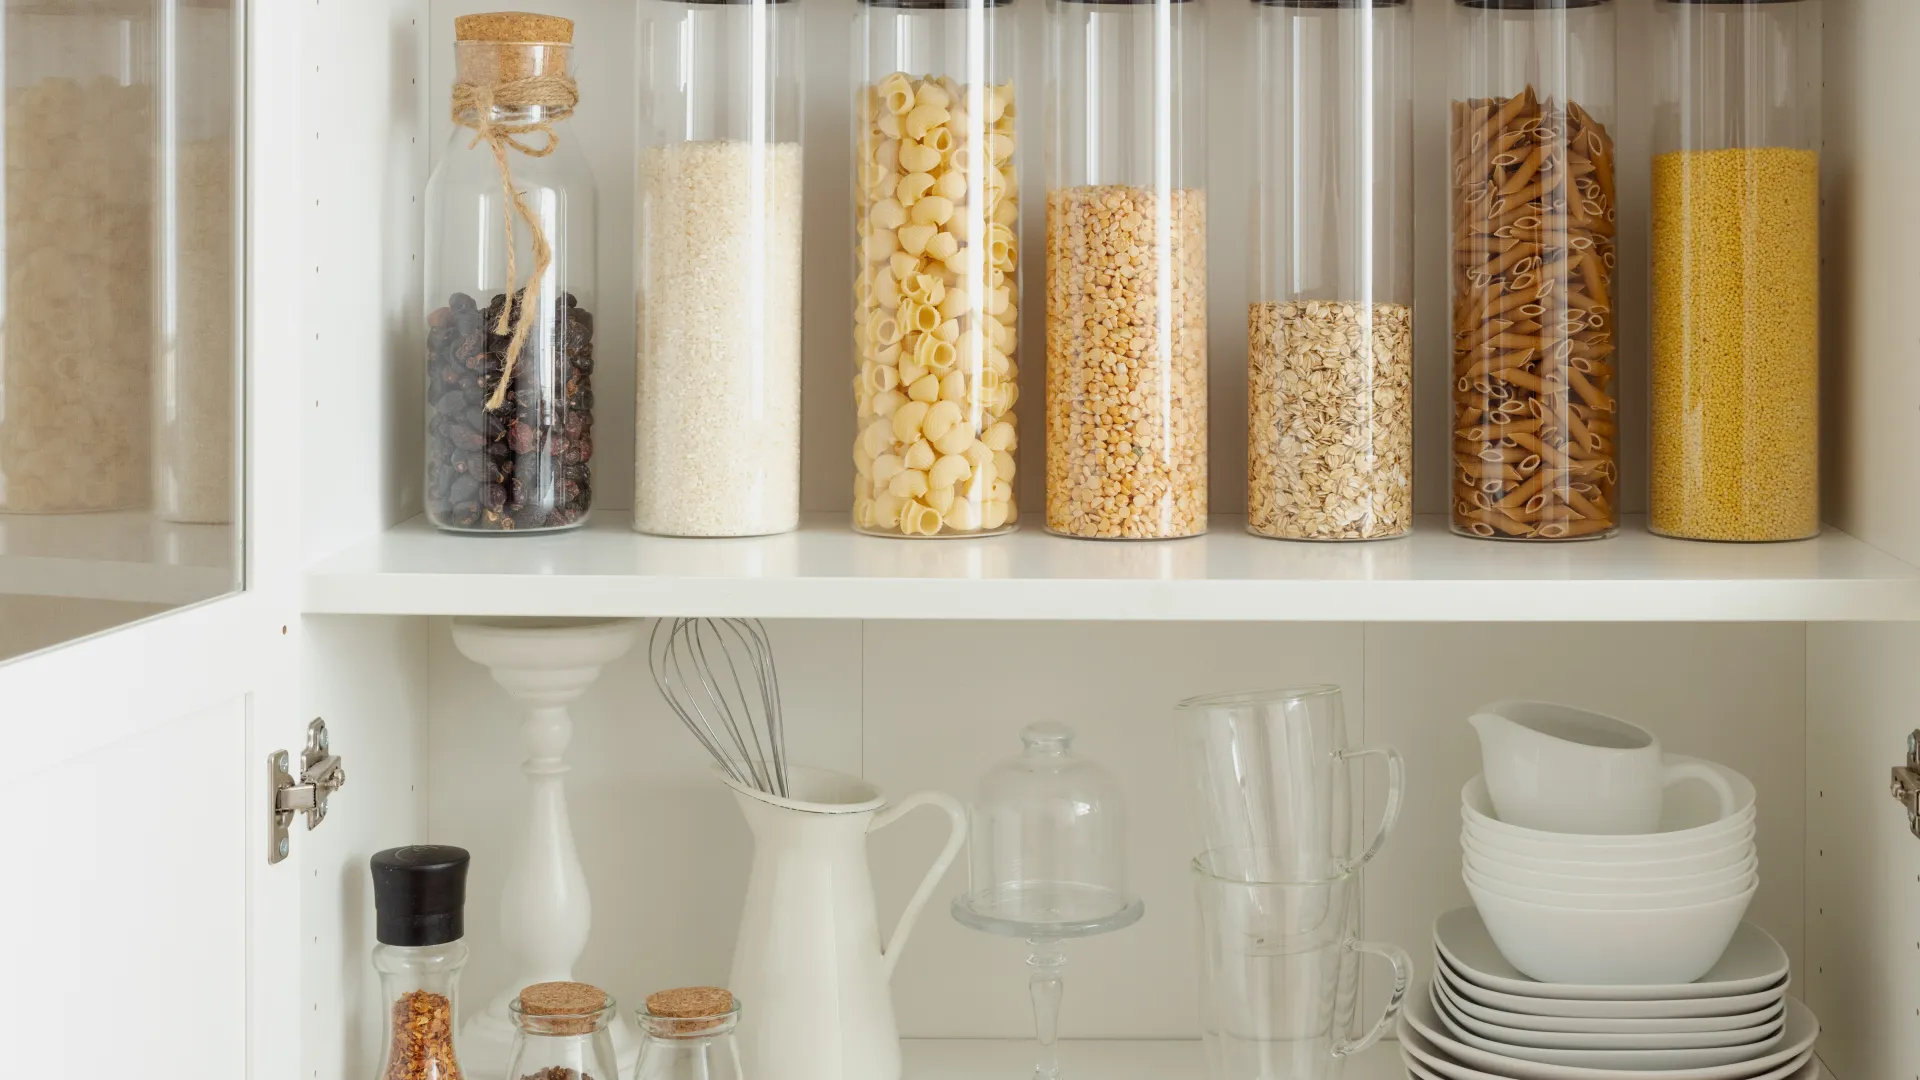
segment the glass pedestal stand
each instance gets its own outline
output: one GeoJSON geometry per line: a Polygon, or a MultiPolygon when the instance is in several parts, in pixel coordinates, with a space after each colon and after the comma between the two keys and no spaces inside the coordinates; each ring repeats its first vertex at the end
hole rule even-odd
{"type": "Polygon", "coordinates": [[[951,909],[955,920],[985,933],[1025,939],[1031,951],[1027,961],[1039,1054],[1033,1075],[1034,1080],[1056,1080],[1060,1075],[1057,1046],[1059,1010],[1063,994],[1063,973],[1066,960],[1063,941],[1118,931],[1140,920],[1145,907],[1138,897],[1089,886],[1048,882],[989,890],[956,898],[951,909]]]}

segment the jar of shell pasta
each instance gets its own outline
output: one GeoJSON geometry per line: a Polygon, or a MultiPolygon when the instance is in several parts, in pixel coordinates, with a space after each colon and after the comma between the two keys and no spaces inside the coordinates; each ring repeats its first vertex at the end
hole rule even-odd
{"type": "Polygon", "coordinates": [[[1450,458],[1452,525],[1459,534],[1498,539],[1558,541],[1610,536],[1618,526],[1617,298],[1634,286],[1616,279],[1615,4],[1612,0],[1456,0],[1453,24],[1449,170],[1452,397],[1450,458]]]}
{"type": "Polygon", "coordinates": [[[1016,526],[1020,211],[1014,33],[1010,0],[862,0],[856,25],[855,152],[855,354],[854,527],[866,533],[909,537],[951,537],[1005,532],[1016,526]]]}
{"type": "Polygon", "coordinates": [[[1759,541],[1802,539],[1818,533],[1819,210],[1821,4],[1816,0],[1734,3],[1727,0],[1660,0],[1655,6],[1667,51],[1656,113],[1652,192],[1651,529],[1664,535],[1702,540],[1759,541]]]}
{"type": "Polygon", "coordinates": [[[1204,186],[1205,60],[1204,11],[1194,0],[1049,0],[1050,37],[1057,62],[1049,66],[1053,143],[1049,160],[1046,220],[1046,527],[1057,534],[1084,538],[1155,539],[1198,535],[1207,528],[1206,200],[1204,186]]]}
{"type": "Polygon", "coordinates": [[[1295,540],[1367,540],[1405,535],[1412,527],[1412,298],[1413,198],[1411,16],[1408,0],[1375,0],[1330,4],[1323,0],[1253,0],[1251,129],[1252,179],[1252,293],[1248,311],[1248,530],[1256,535],[1295,540]]]}

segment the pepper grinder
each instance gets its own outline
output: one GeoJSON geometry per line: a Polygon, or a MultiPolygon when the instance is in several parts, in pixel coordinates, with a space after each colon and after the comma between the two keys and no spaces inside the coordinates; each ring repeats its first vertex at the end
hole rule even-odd
{"type": "Polygon", "coordinates": [[[422,845],[383,850],[370,858],[378,938],[371,959],[381,977],[382,1003],[389,1013],[389,1033],[377,1078],[381,1080],[460,1080],[462,1073],[454,1051],[453,1026],[458,1006],[458,981],[468,958],[463,917],[469,853],[459,847],[422,845]]]}
{"type": "Polygon", "coordinates": [[[1137,922],[1145,912],[1142,901],[1126,887],[1124,803],[1116,780],[1105,768],[1072,752],[1073,730],[1062,723],[1031,724],[1020,733],[1025,751],[988,772],[971,807],[969,892],[955,899],[951,911],[958,922],[983,932],[1026,939],[1031,951],[1027,961],[1039,1049],[1033,1080],[1055,1080],[1060,1074],[1057,1051],[1058,1017],[1063,995],[1064,940],[1113,932],[1137,922]]]}

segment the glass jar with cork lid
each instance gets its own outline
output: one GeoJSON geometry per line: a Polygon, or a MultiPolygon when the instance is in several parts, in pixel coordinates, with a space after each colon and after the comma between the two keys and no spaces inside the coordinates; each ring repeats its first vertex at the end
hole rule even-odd
{"type": "Polygon", "coordinates": [[[548,982],[526,986],[508,1007],[517,1027],[506,1073],[507,1080],[619,1080],[620,1074],[609,1028],[617,1007],[611,996],[594,986],[576,982],[548,982]]]}
{"type": "Polygon", "coordinates": [[[463,16],[455,20],[456,76],[450,97],[454,129],[426,189],[426,424],[425,511],[442,530],[482,533],[561,530],[584,523],[591,503],[596,196],[590,169],[565,126],[580,100],[572,75],[572,22],[564,18],[513,12],[463,16]]]}
{"type": "Polygon", "coordinates": [[[713,987],[690,987],[660,991],[649,996],[638,1017],[643,1029],[643,1039],[632,1080],[743,1080],[735,1032],[740,1014],[740,1004],[727,989],[713,987]]]}

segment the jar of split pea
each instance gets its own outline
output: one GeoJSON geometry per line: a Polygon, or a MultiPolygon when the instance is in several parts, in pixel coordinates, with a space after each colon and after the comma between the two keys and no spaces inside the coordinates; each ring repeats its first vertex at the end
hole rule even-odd
{"type": "Polygon", "coordinates": [[[1206,194],[1204,188],[1205,61],[1204,10],[1195,0],[1049,0],[1051,147],[1046,208],[1046,526],[1053,533],[1086,538],[1155,539],[1198,535],[1207,528],[1206,194]]]}
{"type": "Polygon", "coordinates": [[[1016,523],[1020,206],[1011,0],[862,0],[856,24],[855,153],[855,439],[854,526],[862,532],[889,536],[952,537],[1009,531],[1016,523]]]}
{"type": "Polygon", "coordinates": [[[1651,529],[1664,535],[1702,540],[1757,541],[1801,539],[1818,533],[1818,281],[1821,9],[1818,0],[1658,0],[1657,12],[1667,54],[1656,113],[1652,192],[1651,529]]]}

